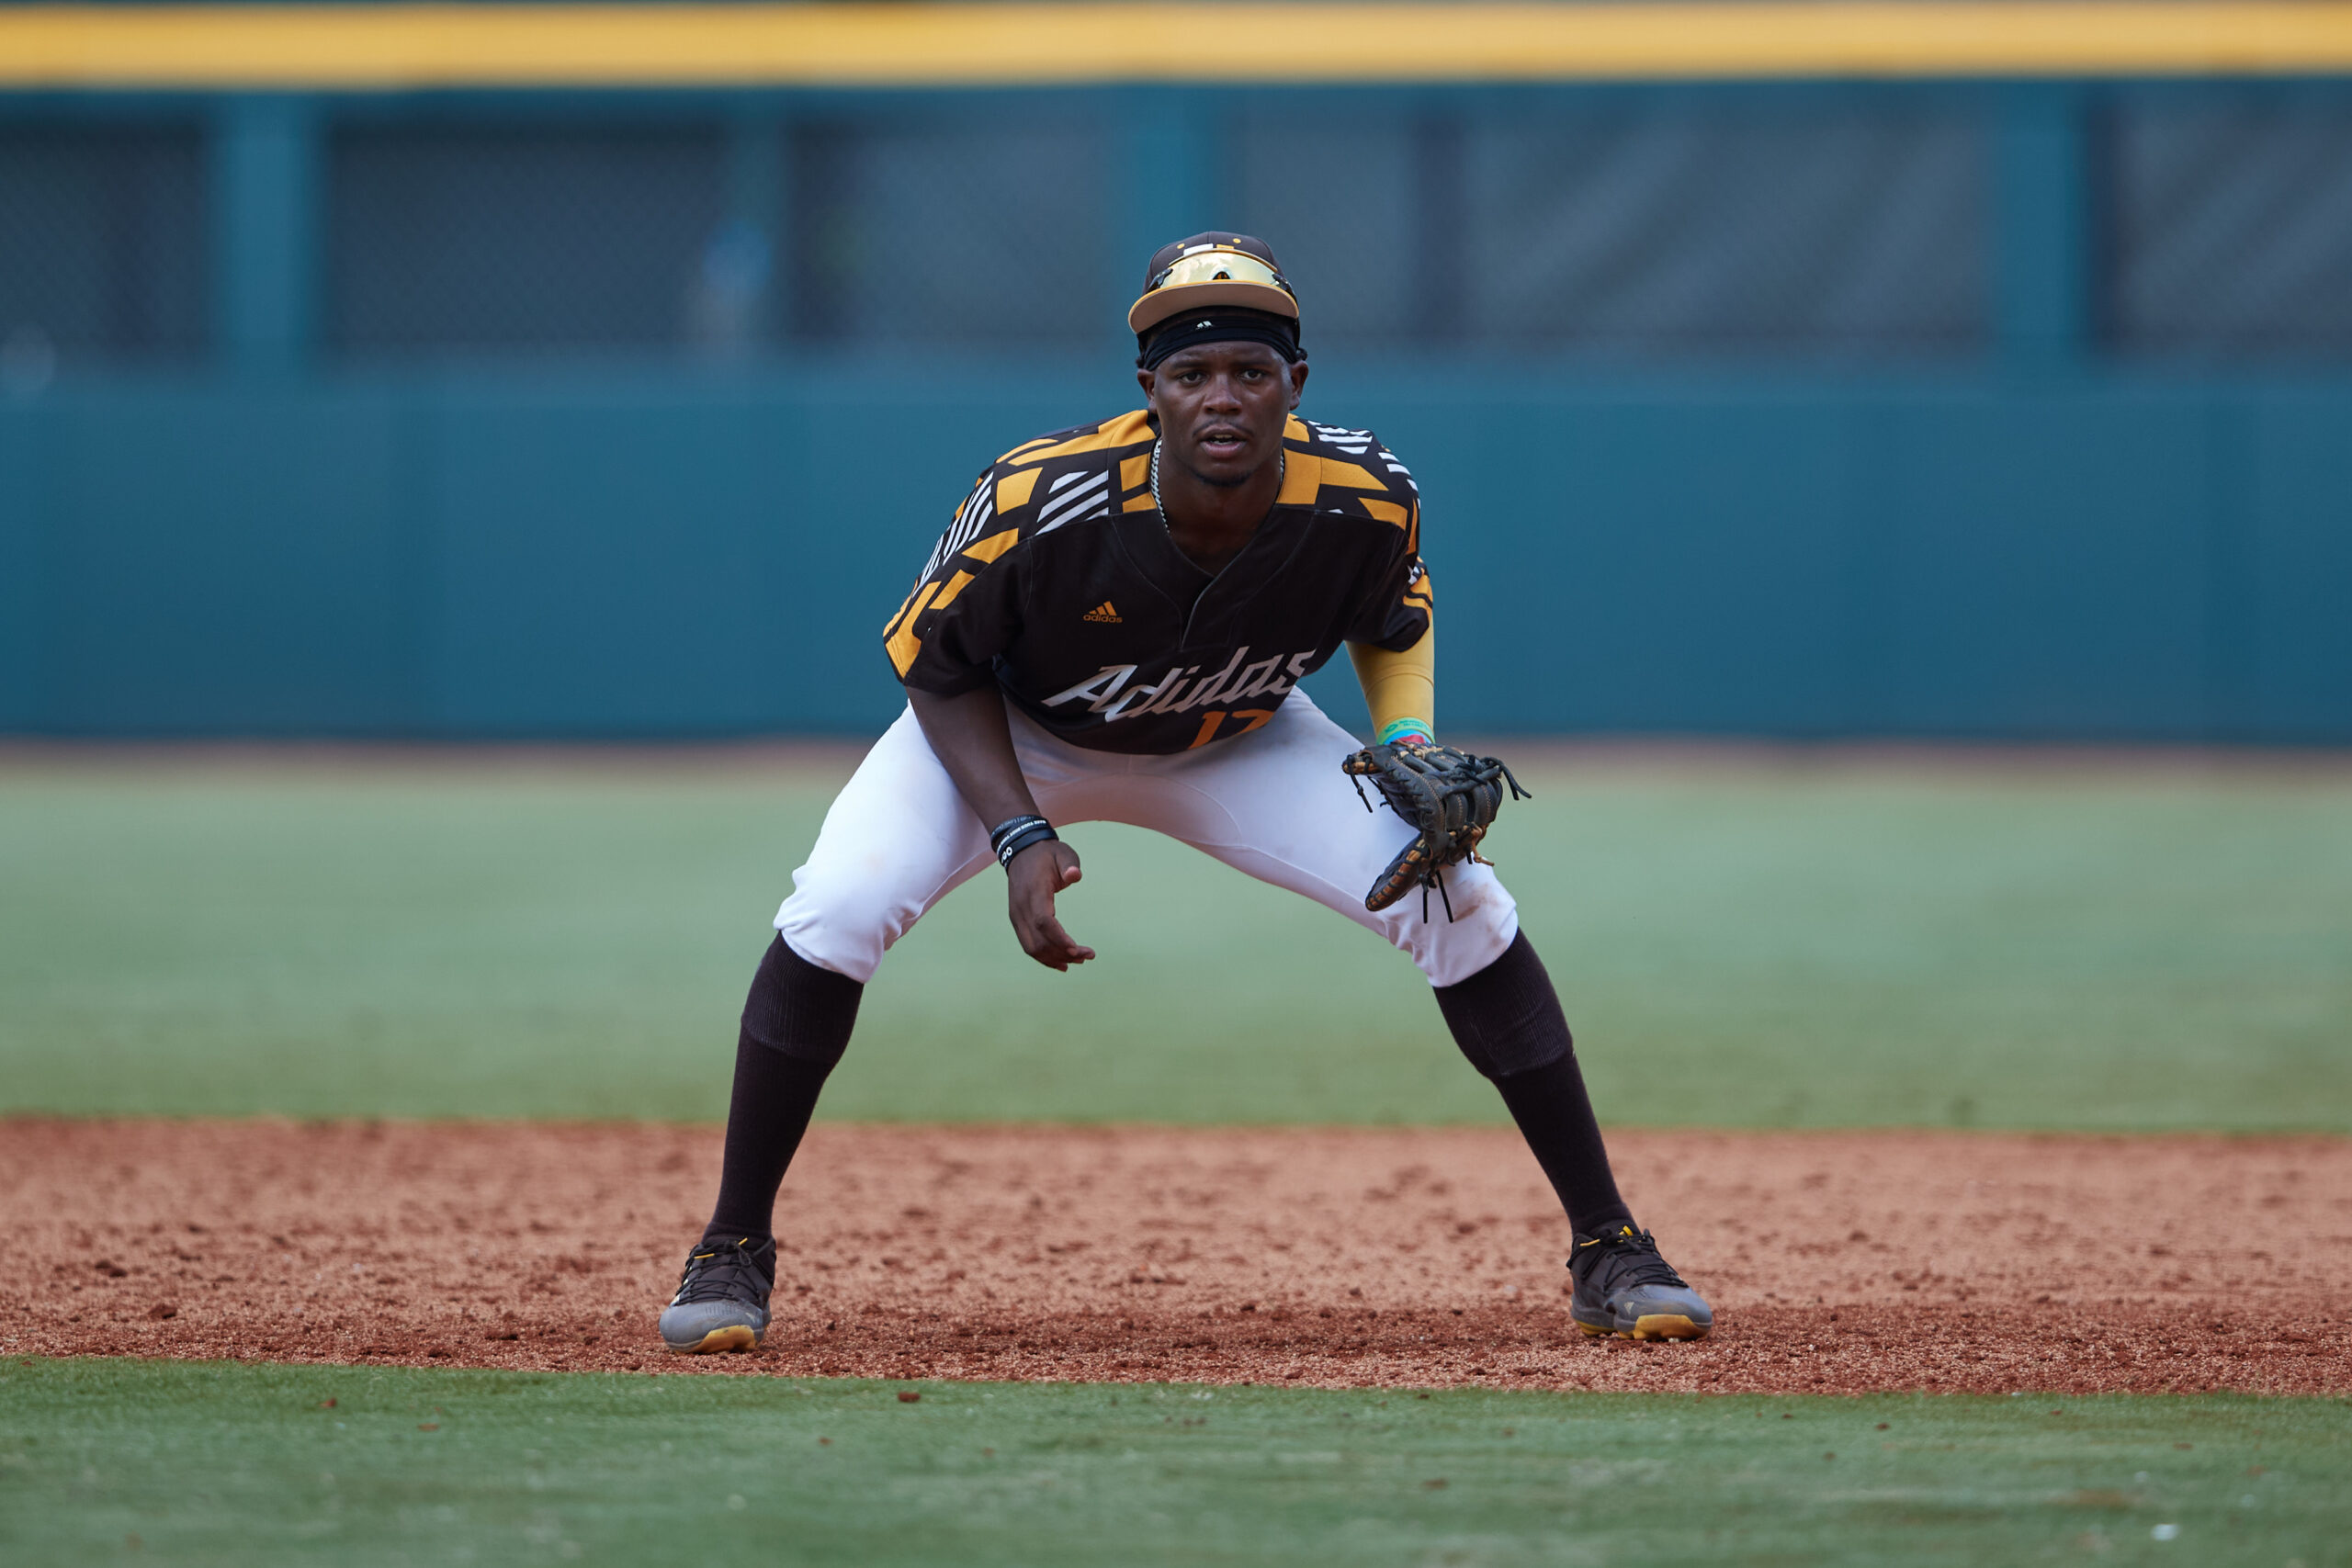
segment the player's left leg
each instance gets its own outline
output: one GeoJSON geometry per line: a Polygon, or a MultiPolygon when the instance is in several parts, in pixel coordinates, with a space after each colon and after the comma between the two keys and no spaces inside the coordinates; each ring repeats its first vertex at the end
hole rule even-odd
{"type": "Polygon", "coordinates": [[[1144,760],[1122,780],[1119,807],[1091,811],[1169,833],[1261,880],[1301,893],[1378,932],[1410,955],[1428,977],[1451,1032],[1470,1064],[1494,1083],[1563,1204],[1575,1234],[1576,1319],[1588,1332],[1695,1338],[1712,1327],[1712,1311],[1660,1258],[1619,1194],[1555,988],[1518,922],[1516,904],[1489,866],[1468,864],[1447,869],[1443,897],[1410,897],[1376,914],[1363,908],[1364,894],[1411,836],[1412,829],[1385,807],[1368,812],[1339,764],[1359,743],[1300,694],[1293,694],[1261,730],[1195,752],[1144,760]]]}

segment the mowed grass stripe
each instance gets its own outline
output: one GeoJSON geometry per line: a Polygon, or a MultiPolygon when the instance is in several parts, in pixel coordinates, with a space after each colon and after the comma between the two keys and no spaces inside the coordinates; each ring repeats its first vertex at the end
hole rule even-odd
{"type": "MultiPolygon", "coordinates": [[[[1854,762],[1566,766],[1531,747],[1524,772],[1538,798],[1510,807],[1489,844],[1562,990],[1604,1119],[1654,1124],[2352,1130],[2352,770],[1896,767],[1854,762]]],[[[838,750],[808,767],[613,760],[288,762],[0,765],[0,1110],[97,1113],[716,1118],[723,1113],[738,1010],[772,914],[849,762],[838,750]]],[[[1076,827],[1089,878],[1064,901],[1069,926],[1102,958],[1066,977],[1028,964],[1012,942],[993,872],[948,899],[886,962],[821,1114],[855,1119],[1383,1123],[1500,1122],[1498,1100],[1455,1055],[1419,976],[1368,932],[1170,843],[1127,829],[1076,827]]]]}
{"type": "Polygon", "coordinates": [[[0,1366],[0,1539],[17,1561],[79,1561],[135,1546],[154,1561],[225,1563],[562,1561],[936,1564],[1432,1563],[2021,1562],[2090,1554],[2114,1562],[2337,1563],[2352,1530],[2352,1495],[2340,1483],[2352,1447],[2352,1401],[2199,1396],[2066,1400],[1900,1396],[1814,1399],[945,1383],[468,1372],[11,1358],[0,1366]]]}

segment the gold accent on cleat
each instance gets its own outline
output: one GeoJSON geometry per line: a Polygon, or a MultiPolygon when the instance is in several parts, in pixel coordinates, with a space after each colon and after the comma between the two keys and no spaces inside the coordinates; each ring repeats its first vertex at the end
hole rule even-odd
{"type": "Polygon", "coordinates": [[[1606,1327],[1589,1325],[1579,1321],[1576,1325],[1578,1330],[1587,1337],[1606,1337],[1611,1331],[1606,1327]]]}
{"type": "Polygon", "coordinates": [[[683,1353],[696,1354],[752,1350],[758,1345],[758,1334],[748,1325],[736,1325],[712,1330],[696,1344],[684,1349],[683,1353]]]}
{"type": "Polygon", "coordinates": [[[1704,1337],[1706,1331],[1687,1315],[1677,1314],[1652,1314],[1639,1316],[1629,1337],[1638,1340],[1660,1339],[1665,1340],[1695,1339],[1704,1337]]]}

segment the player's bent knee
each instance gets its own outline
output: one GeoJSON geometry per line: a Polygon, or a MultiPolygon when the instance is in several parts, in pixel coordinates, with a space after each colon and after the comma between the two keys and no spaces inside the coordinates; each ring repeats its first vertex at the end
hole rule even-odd
{"type": "Polygon", "coordinates": [[[864,988],[862,983],[801,958],[779,933],[765,952],[747,998],[741,1026],[747,1037],[786,1056],[831,1067],[846,1051],[864,988]]]}
{"type": "Polygon", "coordinates": [[[1490,874],[1473,882],[1464,878],[1460,890],[1468,897],[1456,900],[1452,920],[1433,899],[1431,912],[1426,919],[1421,916],[1418,898],[1409,898],[1387,912],[1395,921],[1385,933],[1414,960],[1433,987],[1444,987],[1462,983],[1491,966],[1510,948],[1518,933],[1516,904],[1490,874]]]}
{"type": "Polygon", "coordinates": [[[1434,994],[1459,1048],[1476,1070],[1492,1080],[1548,1066],[1573,1054],[1573,1040],[1547,972],[1522,932],[1518,934],[1496,961],[1460,983],[1435,987],[1434,994]]]}
{"type": "Polygon", "coordinates": [[[822,968],[861,984],[870,979],[888,947],[911,925],[918,911],[904,909],[870,886],[863,886],[842,878],[820,878],[804,872],[796,874],[796,889],[779,908],[775,923],[779,935],[797,955],[822,968]]]}

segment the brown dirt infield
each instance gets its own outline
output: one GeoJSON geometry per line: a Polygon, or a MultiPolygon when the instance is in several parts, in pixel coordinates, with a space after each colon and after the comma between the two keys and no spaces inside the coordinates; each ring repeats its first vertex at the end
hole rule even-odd
{"type": "Polygon", "coordinates": [[[0,1351],[611,1371],[1790,1393],[2234,1390],[2281,1393],[2352,1393],[2352,1141],[1905,1133],[1616,1133],[1611,1145],[1635,1209],[1720,1310],[1717,1335],[1696,1346],[1584,1340],[1565,1317],[1564,1224],[1516,1137],[1502,1131],[817,1127],[786,1190],[784,1272],[769,1348],[752,1356],[686,1359],[662,1353],[651,1323],[710,1196],[719,1140],[707,1127],[0,1121],[0,1351]]]}

